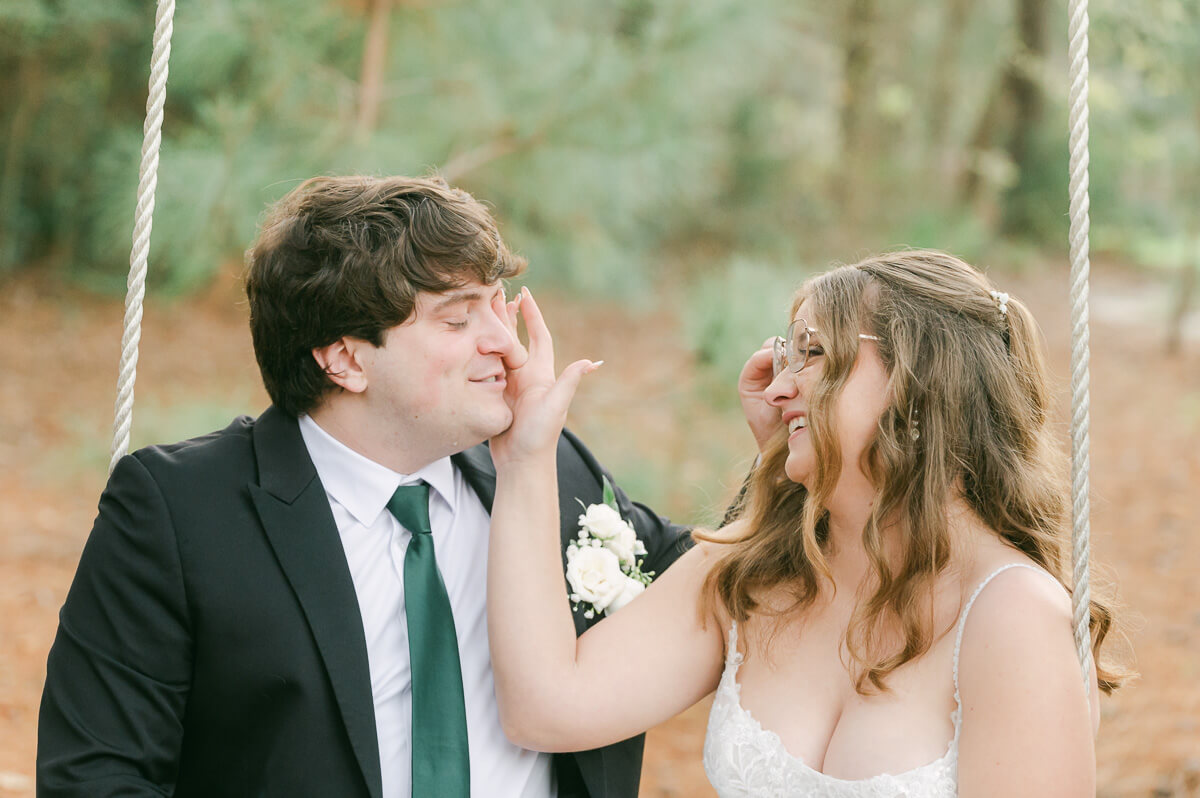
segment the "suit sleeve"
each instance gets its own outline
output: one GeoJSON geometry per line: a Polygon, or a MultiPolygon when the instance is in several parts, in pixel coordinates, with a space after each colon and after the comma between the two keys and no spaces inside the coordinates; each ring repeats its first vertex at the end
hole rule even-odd
{"type": "Polygon", "coordinates": [[[619,508],[623,517],[630,521],[647,550],[643,569],[659,575],[693,545],[690,528],[675,524],[661,516],[645,505],[631,500],[616,482],[613,477],[575,435],[568,430],[564,430],[564,435],[599,478],[606,478],[613,486],[619,508]]]}
{"type": "Polygon", "coordinates": [[[127,456],[118,463],[100,500],[99,512],[60,616],[58,631],[49,655],[39,718],[37,761],[37,794],[40,798],[161,796],[173,793],[179,762],[183,717],[191,675],[191,639],[178,545],[168,506],[150,472],[136,456],[127,456]]]}

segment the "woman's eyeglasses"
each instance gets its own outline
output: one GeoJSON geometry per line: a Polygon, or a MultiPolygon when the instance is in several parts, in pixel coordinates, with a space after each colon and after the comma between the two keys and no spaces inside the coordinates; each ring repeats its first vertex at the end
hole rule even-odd
{"type": "MultiPolygon", "coordinates": [[[[793,373],[799,373],[806,365],[811,353],[822,354],[821,348],[812,346],[812,336],[819,331],[809,327],[804,319],[797,319],[788,327],[786,338],[776,336],[774,340],[773,353],[773,372],[776,377],[786,368],[793,373]]],[[[879,336],[860,333],[858,338],[868,340],[879,341],[879,336]]]]}

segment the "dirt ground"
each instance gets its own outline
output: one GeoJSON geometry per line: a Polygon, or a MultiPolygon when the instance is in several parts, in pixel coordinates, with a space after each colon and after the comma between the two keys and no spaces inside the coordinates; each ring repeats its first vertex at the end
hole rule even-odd
{"type": "MultiPolygon", "coordinates": [[[[1133,685],[1102,701],[1103,717],[1097,750],[1100,796],[1200,796],[1200,498],[1200,319],[1194,319],[1182,355],[1163,353],[1162,304],[1168,288],[1142,274],[1097,266],[1093,282],[1091,431],[1093,560],[1116,587],[1133,653],[1125,656],[1142,675],[1133,685]]],[[[0,287],[0,468],[0,733],[0,798],[32,796],[37,707],[56,622],[103,485],[120,344],[121,301],[93,297],[45,279],[18,276],[0,287]]],[[[139,364],[135,441],[162,435],[198,434],[221,423],[220,413],[256,412],[265,405],[234,280],[222,279],[208,294],[181,301],[150,299],[139,364]]],[[[589,389],[574,411],[618,420],[628,437],[687,452],[692,433],[670,415],[620,397],[661,394],[667,383],[687,378],[693,368],[676,321],[661,314],[637,314],[611,306],[577,306],[555,297],[550,321],[561,320],[561,362],[575,354],[606,357],[606,388],[589,389]],[[634,353],[645,340],[665,349],[653,369],[634,353]],[[657,364],[678,364],[667,374],[657,364]]],[[[708,706],[705,702],[649,733],[642,794],[651,798],[712,795],[699,764],[708,706]]],[[[995,278],[1031,305],[1045,328],[1062,408],[1056,423],[1067,436],[1068,366],[1067,275],[1055,269],[995,278]]]]}

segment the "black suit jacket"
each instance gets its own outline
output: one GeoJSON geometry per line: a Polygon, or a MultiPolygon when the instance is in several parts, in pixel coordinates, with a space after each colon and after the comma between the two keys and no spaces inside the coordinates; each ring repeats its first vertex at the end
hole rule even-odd
{"type": "MultiPolygon", "coordinates": [[[[344,798],[381,798],[381,779],[366,647],[356,594],[326,495],[293,419],[272,407],[256,420],[241,417],[224,430],[178,444],[145,448],[121,459],[110,478],[60,618],[59,630],[49,656],[38,731],[37,790],[38,796],[258,796],[344,798]]],[[[601,749],[554,758],[562,797],[623,798],[637,794],[643,739],[639,737],[601,749]]],[[[564,432],[558,450],[563,546],[576,535],[579,504],[601,502],[603,469],[576,437],[564,432]]],[[[661,572],[684,550],[687,533],[633,502],[617,489],[618,502],[648,547],[647,567],[661,572]]],[[[490,511],[496,473],[485,445],[452,458],[490,511]]],[[[589,623],[577,612],[576,629],[580,634],[589,623]]]]}

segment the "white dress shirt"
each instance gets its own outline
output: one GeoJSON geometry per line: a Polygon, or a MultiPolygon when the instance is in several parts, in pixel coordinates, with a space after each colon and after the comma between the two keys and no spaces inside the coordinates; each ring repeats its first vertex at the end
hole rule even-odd
{"type": "Polygon", "coordinates": [[[507,741],[500,724],[490,660],[486,616],[486,580],[490,517],[479,498],[447,456],[409,475],[399,474],[353,451],[327,433],[309,416],[299,417],[300,432],[327,495],[348,562],[359,605],[366,642],[379,747],[384,798],[408,798],[411,794],[412,695],[403,578],[404,557],[411,535],[385,507],[398,486],[424,481],[430,485],[429,515],[437,562],[449,597],[459,649],[466,709],[472,795],[502,798],[554,798],[551,756],[520,748],[507,741]]]}

